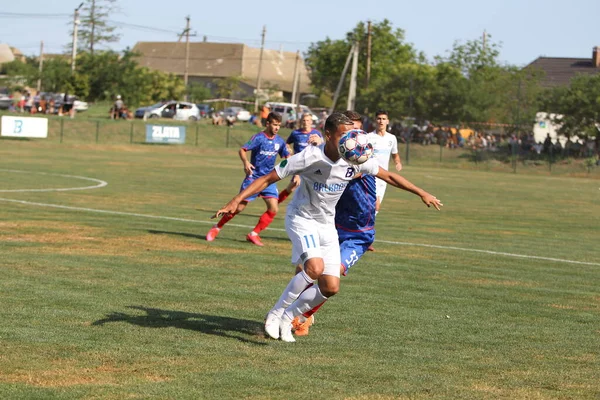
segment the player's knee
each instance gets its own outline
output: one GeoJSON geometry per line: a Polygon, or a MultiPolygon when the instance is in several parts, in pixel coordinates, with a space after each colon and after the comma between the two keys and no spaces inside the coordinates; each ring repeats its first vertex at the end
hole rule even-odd
{"type": "Polygon", "coordinates": [[[338,293],[340,288],[339,281],[335,282],[330,280],[327,281],[323,280],[319,282],[319,287],[321,292],[325,297],[329,298],[334,295],[338,293]]]}
{"type": "Polygon", "coordinates": [[[324,265],[322,261],[322,259],[308,259],[304,265],[304,269],[307,275],[313,279],[318,279],[322,274],[324,270],[324,265]]]}

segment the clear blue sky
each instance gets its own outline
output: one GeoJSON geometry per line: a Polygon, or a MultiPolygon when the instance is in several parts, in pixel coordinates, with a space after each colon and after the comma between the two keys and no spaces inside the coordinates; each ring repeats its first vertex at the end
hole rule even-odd
{"type": "MultiPolygon", "coordinates": [[[[500,61],[521,66],[525,65],[542,55],[553,57],[591,57],[593,46],[600,46],[600,0],[498,0],[492,3],[483,0],[425,1],[377,0],[368,1],[346,0],[305,0],[300,2],[262,2],[243,0],[228,0],[224,2],[144,0],[118,0],[120,11],[110,16],[111,20],[155,28],[151,30],[124,26],[119,29],[121,40],[109,46],[115,50],[131,47],[138,41],[174,41],[185,25],[185,16],[190,14],[192,31],[198,34],[191,40],[201,40],[205,34],[209,41],[240,42],[259,48],[262,25],[267,27],[267,48],[305,51],[309,44],[327,38],[340,39],[360,21],[389,19],[394,27],[404,29],[407,40],[431,59],[436,55],[445,55],[456,40],[464,41],[480,38],[485,30],[492,35],[492,41],[502,43],[500,61]]],[[[69,32],[72,18],[67,16],[36,18],[31,17],[7,18],[2,13],[72,14],[81,0],[36,0],[16,1],[0,0],[0,43],[8,43],[29,55],[38,54],[40,41],[44,39],[46,52],[54,53],[61,52],[70,41],[69,32]]]]}

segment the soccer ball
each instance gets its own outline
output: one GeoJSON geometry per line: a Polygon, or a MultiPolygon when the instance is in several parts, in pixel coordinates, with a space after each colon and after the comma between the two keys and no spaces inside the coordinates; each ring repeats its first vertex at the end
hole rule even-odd
{"type": "Polygon", "coordinates": [[[367,133],[362,130],[356,128],[345,133],[341,138],[339,142],[339,152],[341,157],[351,164],[361,164],[367,161],[373,155],[373,146],[368,141],[367,133]]]}

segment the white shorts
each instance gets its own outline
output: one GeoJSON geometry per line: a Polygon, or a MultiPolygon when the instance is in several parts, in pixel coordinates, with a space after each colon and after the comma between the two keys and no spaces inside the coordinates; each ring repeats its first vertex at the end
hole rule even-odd
{"type": "Polygon", "coordinates": [[[376,195],[379,199],[380,203],[381,203],[384,197],[387,186],[387,182],[379,178],[376,178],[376,195]]]}
{"type": "Polygon", "coordinates": [[[309,259],[314,258],[323,258],[325,267],[323,274],[340,277],[340,268],[341,262],[338,235],[336,230],[334,224],[324,224],[297,216],[286,215],[285,224],[287,233],[292,243],[292,256],[291,260],[294,265],[303,264],[309,259]]]}

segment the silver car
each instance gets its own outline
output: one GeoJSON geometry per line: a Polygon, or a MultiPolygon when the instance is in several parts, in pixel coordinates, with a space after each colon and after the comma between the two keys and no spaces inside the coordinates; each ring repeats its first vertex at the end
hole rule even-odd
{"type": "Polygon", "coordinates": [[[166,118],[178,120],[195,121],[200,120],[201,116],[200,111],[196,104],[187,102],[175,101],[171,101],[156,107],[147,109],[144,113],[144,118],[166,118]]]}

